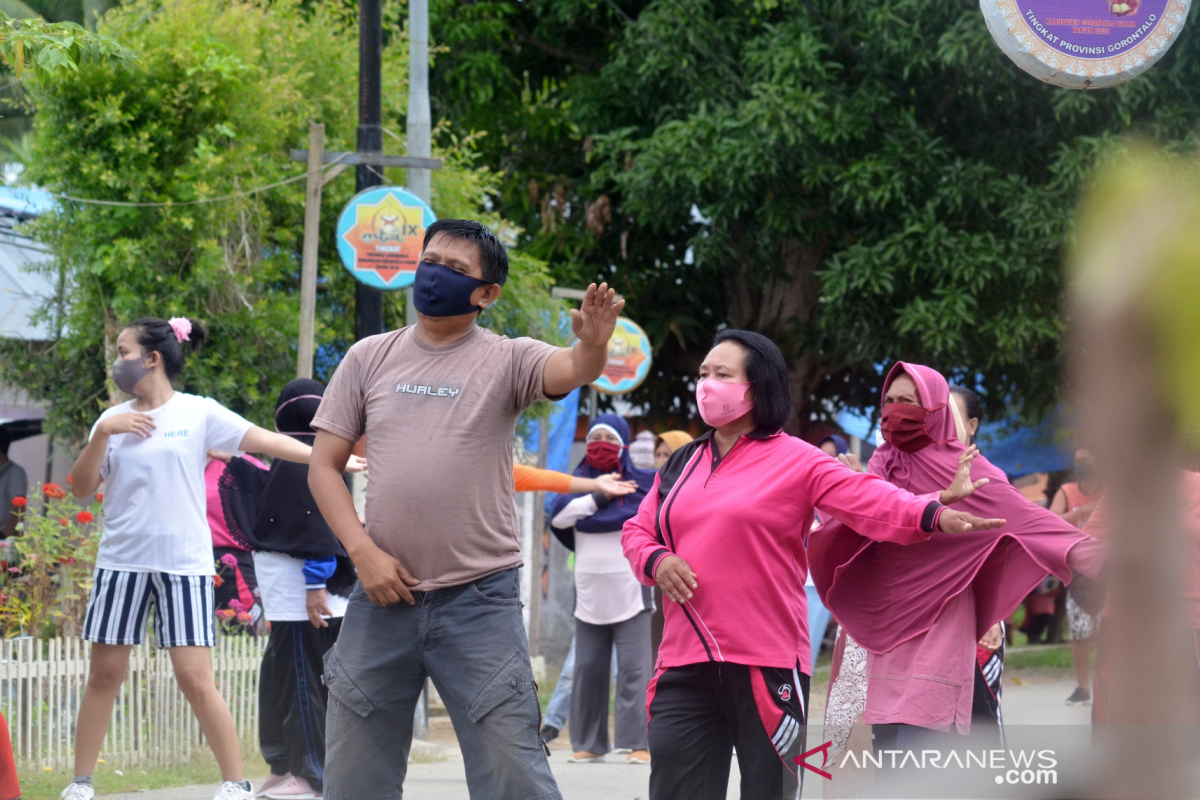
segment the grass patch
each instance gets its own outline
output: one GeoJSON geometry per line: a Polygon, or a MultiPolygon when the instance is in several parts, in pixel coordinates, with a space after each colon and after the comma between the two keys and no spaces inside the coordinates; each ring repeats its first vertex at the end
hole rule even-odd
{"type": "Polygon", "coordinates": [[[1045,669],[1073,669],[1073,661],[1071,645],[1036,645],[1006,652],[1005,663],[1005,670],[1034,668],[1045,669]]]}
{"type": "MultiPolygon", "coordinates": [[[[218,783],[222,777],[215,758],[208,749],[194,751],[190,760],[181,765],[161,766],[144,764],[122,765],[108,763],[98,764],[93,779],[97,795],[102,795],[218,783]]],[[[24,766],[18,769],[23,797],[27,800],[56,800],[73,777],[73,771],[69,769],[47,771],[41,768],[24,766]]],[[[269,774],[269,768],[256,750],[242,753],[246,777],[262,778],[269,774]]]]}

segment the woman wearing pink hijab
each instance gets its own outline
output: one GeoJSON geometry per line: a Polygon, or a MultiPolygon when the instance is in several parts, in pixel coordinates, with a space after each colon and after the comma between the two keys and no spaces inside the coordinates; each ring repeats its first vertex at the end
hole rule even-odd
{"type": "Polygon", "coordinates": [[[824,601],[849,636],[836,655],[825,730],[840,753],[859,714],[867,725],[900,724],[900,744],[917,732],[903,726],[970,733],[977,643],[995,623],[1007,617],[1049,573],[1069,584],[1073,568],[1095,578],[1104,559],[1104,546],[1061,518],[1027,500],[983,456],[967,456],[946,378],[928,367],[899,362],[885,379],[881,429],[886,443],[875,451],[866,470],[916,495],[937,495],[954,485],[962,459],[968,466],[972,493],[955,503],[956,509],[978,516],[1007,520],[999,529],[963,533],[902,546],[867,539],[834,518],[811,534],[806,547],[814,580],[824,601]]]}

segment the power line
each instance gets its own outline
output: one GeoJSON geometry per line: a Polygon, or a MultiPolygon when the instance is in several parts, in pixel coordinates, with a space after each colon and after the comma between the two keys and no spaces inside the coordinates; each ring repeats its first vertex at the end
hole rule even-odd
{"type": "MultiPolygon", "coordinates": [[[[47,192],[50,196],[63,200],[86,204],[122,207],[139,207],[152,208],[189,206],[220,202],[247,197],[305,179],[309,176],[306,171],[297,175],[262,186],[221,196],[188,201],[144,202],[117,201],[78,197],[52,192],[47,192]]],[[[340,156],[327,164],[331,168],[341,162],[345,156],[340,156]]]]}

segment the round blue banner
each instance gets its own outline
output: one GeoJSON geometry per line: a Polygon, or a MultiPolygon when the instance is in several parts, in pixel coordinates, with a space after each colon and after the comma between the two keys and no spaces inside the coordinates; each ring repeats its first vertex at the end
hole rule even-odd
{"type": "Polygon", "coordinates": [[[591,386],[600,392],[611,395],[622,394],[633,390],[642,384],[648,375],[652,360],[652,347],[646,334],[638,325],[628,318],[619,317],[613,335],[608,344],[608,360],[602,375],[591,386]]]}
{"type": "Polygon", "coordinates": [[[340,215],[337,226],[337,247],[345,268],[359,281],[369,286],[385,290],[397,290],[412,286],[422,247],[425,229],[437,219],[428,204],[403,187],[381,186],[363,191],[351,200],[340,215]]]}

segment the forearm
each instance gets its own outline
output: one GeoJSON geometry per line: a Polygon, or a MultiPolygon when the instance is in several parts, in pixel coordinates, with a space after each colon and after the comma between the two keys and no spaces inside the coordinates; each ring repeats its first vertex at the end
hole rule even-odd
{"type": "Polygon", "coordinates": [[[836,518],[863,536],[878,541],[908,544],[924,541],[929,538],[934,520],[925,520],[932,498],[919,498],[874,475],[843,470],[823,470],[813,476],[815,505],[824,513],[836,518]]]}
{"type": "Polygon", "coordinates": [[[88,443],[77,459],[71,470],[71,492],[77,498],[83,498],[93,495],[99,487],[101,480],[100,473],[109,438],[107,434],[97,432],[88,443]]]}
{"type": "Polygon", "coordinates": [[[659,504],[652,499],[657,497],[658,484],[657,478],[652,493],[639,509],[639,513],[625,523],[621,539],[623,552],[630,564],[635,578],[645,585],[654,586],[656,582],[654,578],[654,568],[668,550],[657,538],[655,523],[659,504]]]}
{"type": "Polygon", "coordinates": [[[291,437],[269,431],[257,426],[252,426],[245,434],[239,446],[240,451],[264,454],[284,460],[304,464],[310,464],[312,448],[291,437]]]}
{"type": "Polygon", "coordinates": [[[607,344],[602,345],[592,344],[577,341],[572,347],[561,349],[551,355],[546,364],[543,379],[544,392],[547,396],[556,397],[567,394],[577,388],[594,381],[600,376],[607,362],[608,355],[607,344]]]}
{"type": "Polygon", "coordinates": [[[340,469],[326,463],[317,463],[309,465],[309,487],[326,522],[339,540],[352,560],[358,561],[359,556],[377,548],[360,522],[349,491],[346,486],[340,469]]]}

